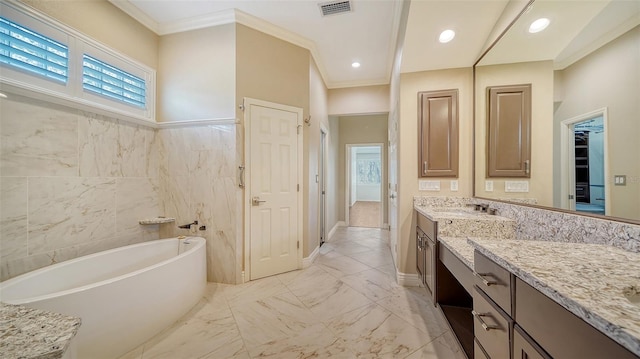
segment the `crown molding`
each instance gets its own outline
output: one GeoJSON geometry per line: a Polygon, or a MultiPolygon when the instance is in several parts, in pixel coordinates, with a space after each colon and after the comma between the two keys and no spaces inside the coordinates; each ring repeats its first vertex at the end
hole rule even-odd
{"type": "Polygon", "coordinates": [[[160,23],[158,29],[160,30],[156,33],[161,36],[176,33],[199,29],[233,23],[236,21],[236,9],[228,9],[219,12],[197,16],[177,21],[171,22],[160,23]]]}
{"type": "Polygon", "coordinates": [[[326,83],[328,89],[334,89],[354,87],[376,86],[379,85],[389,85],[389,80],[386,78],[377,78],[379,79],[365,80],[346,81],[334,82],[326,83]]]}
{"type": "Polygon", "coordinates": [[[154,20],[141,10],[137,7],[127,0],[108,0],[111,4],[118,8],[155,33],[159,35],[159,23],[154,20]]]}

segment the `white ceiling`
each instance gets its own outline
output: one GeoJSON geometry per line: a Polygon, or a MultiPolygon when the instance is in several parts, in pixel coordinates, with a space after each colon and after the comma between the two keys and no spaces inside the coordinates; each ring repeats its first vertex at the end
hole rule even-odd
{"type": "Polygon", "coordinates": [[[496,45],[482,60],[479,64],[485,65],[550,60],[554,61],[555,69],[563,69],[605,44],[640,24],[640,0],[594,0],[577,2],[571,1],[545,1],[541,0],[535,2],[514,24],[501,40],[496,45]],[[533,21],[543,17],[548,18],[551,22],[547,29],[541,32],[532,34],[527,31],[533,21]]]}
{"type": "MultiPolygon", "coordinates": [[[[400,19],[402,0],[352,0],[353,12],[323,17],[318,4],[328,2],[323,0],[109,0],[115,5],[160,35],[238,21],[309,49],[316,61],[328,88],[388,84],[389,80],[400,19]],[[363,64],[356,70],[350,66],[355,60],[363,64]]],[[[485,42],[508,0],[413,0],[411,4],[402,60],[402,72],[409,72],[471,66],[476,61],[485,42]],[[447,28],[456,30],[457,36],[452,42],[444,45],[437,41],[440,32],[447,28]]]]}

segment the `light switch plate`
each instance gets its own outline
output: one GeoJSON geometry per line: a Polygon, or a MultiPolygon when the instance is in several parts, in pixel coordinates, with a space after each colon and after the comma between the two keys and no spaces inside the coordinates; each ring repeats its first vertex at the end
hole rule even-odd
{"type": "Polygon", "coordinates": [[[529,182],[527,181],[505,181],[505,192],[529,193],[529,182]]]}
{"type": "Polygon", "coordinates": [[[424,191],[440,191],[440,181],[428,180],[419,180],[419,190],[424,191]]]}
{"type": "Polygon", "coordinates": [[[617,186],[626,186],[626,175],[614,175],[614,184],[617,186]]]}
{"type": "Polygon", "coordinates": [[[450,190],[453,191],[458,191],[458,180],[451,180],[450,183],[450,190]]]}
{"type": "Polygon", "coordinates": [[[493,181],[485,181],[485,191],[488,192],[493,192],[494,188],[493,183],[493,181]]]}

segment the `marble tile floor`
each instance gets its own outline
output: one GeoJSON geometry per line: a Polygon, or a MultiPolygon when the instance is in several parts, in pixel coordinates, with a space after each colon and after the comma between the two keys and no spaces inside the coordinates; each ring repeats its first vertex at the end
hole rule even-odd
{"type": "Polygon", "coordinates": [[[315,262],[308,268],[254,281],[237,286],[209,283],[204,297],[185,317],[144,344],[123,356],[119,359],[145,359],[160,358],[179,359],[202,358],[206,359],[289,358],[362,358],[453,359],[464,358],[441,315],[428,298],[423,288],[404,288],[395,283],[395,272],[388,244],[388,231],[367,228],[345,227],[338,229],[333,237],[323,245],[315,262]]]}

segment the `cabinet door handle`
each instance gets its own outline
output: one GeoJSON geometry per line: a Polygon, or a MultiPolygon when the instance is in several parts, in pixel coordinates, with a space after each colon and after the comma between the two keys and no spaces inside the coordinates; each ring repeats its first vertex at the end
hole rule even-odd
{"type": "Polygon", "coordinates": [[[530,162],[531,161],[527,160],[524,162],[525,168],[525,172],[526,174],[530,174],[530,162]]]}
{"type": "Polygon", "coordinates": [[[487,325],[485,321],[481,318],[487,316],[491,316],[490,313],[479,313],[475,311],[472,311],[472,315],[476,318],[477,318],[480,323],[482,327],[485,331],[489,331],[495,329],[502,329],[498,326],[495,326],[487,325]]]}
{"type": "Polygon", "coordinates": [[[483,283],[487,286],[495,285],[499,284],[497,281],[493,280],[488,280],[484,277],[486,276],[490,276],[490,274],[484,273],[476,273],[475,275],[481,279],[483,283]]]}
{"type": "Polygon", "coordinates": [[[424,161],[423,164],[423,174],[426,175],[427,173],[427,161],[424,161]]]}

